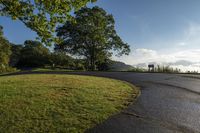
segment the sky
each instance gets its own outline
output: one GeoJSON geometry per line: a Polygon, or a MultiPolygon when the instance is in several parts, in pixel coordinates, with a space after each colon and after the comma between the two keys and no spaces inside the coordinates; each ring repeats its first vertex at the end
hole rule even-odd
{"type": "MultiPolygon", "coordinates": [[[[129,56],[117,57],[113,56],[114,60],[122,61],[128,64],[138,66],[146,67],[146,65],[150,63],[161,64],[170,64],[171,66],[180,68],[184,71],[189,70],[195,70],[200,72],[200,4],[200,0],[98,0],[98,2],[89,6],[97,5],[101,7],[114,16],[116,24],[116,29],[119,35],[124,42],[128,43],[131,47],[131,52],[129,56]]],[[[4,28],[4,33],[7,38],[12,42],[18,44],[22,44],[25,40],[30,39],[34,39],[36,36],[36,34],[24,26],[21,22],[17,21],[13,21],[8,18],[4,17],[0,17],[0,23],[4,28]]]]}

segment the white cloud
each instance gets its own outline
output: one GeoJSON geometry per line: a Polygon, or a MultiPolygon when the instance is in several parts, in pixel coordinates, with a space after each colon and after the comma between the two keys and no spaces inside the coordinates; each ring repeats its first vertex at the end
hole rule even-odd
{"type": "Polygon", "coordinates": [[[183,70],[183,71],[190,70],[200,71],[200,49],[191,49],[175,52],[169,52],[164,54],[160,52],[158,52],[154,50],[148,49],[144,49],[137,49],[134,51],[128,56],[124,56],[120,58],[114,57],[112,58],[119,61],[122,61],[128,64],[134,65],[146,63],[147,64],[151,62],[155,62],[158,64],[171,64],[172,67],[177,67],[183,70]],[[191,64],[185,65],[186,61],[190,63],[191,61],[191,64]],[[175,62],[179,61],[178,64],[175,62]]]}
{"type": "Polygon", "coordinates": [[[162,52],[161,53],[162,49],[158,50],[148,49],[143,48],[132,50],[132,53],[128,56],[124,56],[120,58],[114,57],[112,58],[119,61],[122,61],[128,64],[135,65],[139,64],[144,67],[144,63],[147,64],[151,62],[155,62],[159,64],[165,64],[169,63],[173,67],[177,67],[183,70],[184,71],[192,70],[199,71],[200,73],[200,23],[190,22],[189,22],[185,29],[181,32],[180,33],[180,38],[177,38],[177,40],[162,40],[157,42],[155,41],[150,43],[149,45],[151,46],[156,45],[154,46],[159,46],[164,45],[163,50],[166,52],[162,52]],[[187,63],[189,65],[184,65],[187,63]],[[191,64],[188,63],[189,62],[191,62],[191,64]],[[180,61],[177,63],[175,62],[180,61]],[[166,47],[167,44],[167,49],[166,47]]]}
{"type": "Polygon", "coordinates": [[[199,62],[200,60],[200,49],[193,49],[189,50],[186,50],[175,53],[172,53],[172,54],[175,58],[177,60],[187,60],[193,62],[199,62]]]}
{"type": "Polygon", "coordinates": [[[142,54],[141,55],[149,57],[150,56],[156,56],[157,54],[157,52],[153,50],[147,49],[136,49],[136,53],[138,54],[142,54]]]}
{"type": "Polygon", "coordinates": [[[184,46],[188,44],[184,42],[183,42],[181,42],[176,45],[180,46],[184,46]]]}
{"type": "Polygon", "coordinates": [[[182,69],[180,70],[184,72],[191,71],[195,71],[200,72],[200,66],[194,66],[192,65],[188,66],[179,65],[175,66],[172,66],[170,67],[182,69]]]}

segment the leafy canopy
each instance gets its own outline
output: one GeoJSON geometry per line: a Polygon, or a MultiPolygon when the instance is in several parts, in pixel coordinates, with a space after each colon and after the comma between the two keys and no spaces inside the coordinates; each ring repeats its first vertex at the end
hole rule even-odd
{"type": "Polygon", "coordinates": [[[104,60],[108,58],[113,54],[112,52],[114,51],[120,56],[124,54],[129,54],[130,50],[129,45],[123,42],[116,32],[115,27],[115,23],[114,19],[112,15],[106,13],[106,11],[101,8],[97,7],[89,8],[85,7],[75,13],[75,22],[69,21],[68,21],[62,26],[58,28],[57,29],[57,35],[62,41],[63,39],[62,45],[57,45],[56,49],[62,49],[67,52],[73,55],[80,56],[86,58],[88,63],[90,64],[90,69],[94,70],[97,62],[104,62],[104,60]]]}
{"type": "Polygon", "coordinates": [[[22,67],[41,67],[47,65],[45,64],[49,64],[50,53],[49,49],[44,46],[39,42],[37,41],[27,40],[26,42],[25,40],[24,47],[21,49],[20,54],[20,58],[18,63],[17,66],[22,67]]]}
{"type": "Polygon", "coordinates": [[[21,21],[29,28],[36,32],[39,37],[40,37],[41,41],[47,44],[51,44],[52,41],[58,41],[53,34],[57,25],[64,22],[68,19],[72,19],[71,13],[72,11],[76,11],[87,4],[89,2],[94,2],[97,0],[0,0],[0,14],[3,16],[8,16],[15,20],[17,19],[21,21]]]}
{"type": "Polygon", "coordinates": [[[11,47],[9,42],[3,35],[3,28],[4,27],[0,26],[0,72],[5,71],[3,70],[7,68],[9,64],[9,60],[11,52],[11,47]]]}

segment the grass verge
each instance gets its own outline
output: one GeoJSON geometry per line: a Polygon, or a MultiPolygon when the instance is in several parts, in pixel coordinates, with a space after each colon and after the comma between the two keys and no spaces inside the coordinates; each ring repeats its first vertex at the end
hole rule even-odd
{"type": "Polygon", "coordinates": [[[56,71],[63,72],[70,72],[75,70],[63,69],[57,68],[53,69],[49,68],[36,68],[30,71],[35,72],[51,72],[52,70],[52,72],[56,71]]]}
{"type": "Polygon", "coordinates": [[[121,81],[104,78],[95,77],[87,76],[65,75],[54,75],[46,74],[37,75],[31,74],[33,75],[28,75],[10,76],[0,77],[0,131],[8,133],[17,132],[83,132],[88,129],[105,120],[110,116],[119,112],[129,104],[130,100],[136,98],[138,94],[138,89],[134,88],[128,84],[121,81]]]}

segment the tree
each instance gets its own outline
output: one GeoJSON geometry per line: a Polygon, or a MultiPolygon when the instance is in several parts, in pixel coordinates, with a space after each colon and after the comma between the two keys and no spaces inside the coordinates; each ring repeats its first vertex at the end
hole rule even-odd
{"type": "Polygon", "coordinates": [[[129,45],[128,45],[122,41],[120,37],[117,35],[114,24],[116,24],[112,15],[108,14],[101,8],[97,7],[89,8],[85,7],[75,13],[75,23],[71,21],[67,21],[64,25],[57,28],[57,36],[62,40],[63,40],[60,45],[56,45],[56,49],[62,49],[67,52],[73,55],[77,56],[84,57],[90,66],[91,71],[96,69],[96,63],[102,63],[107,59],[113,55],[112,51],[116,51],[117,55],[120,56],[124,54],[129,54],[130,50],[129,45]]]}
{"type": "Polygon", "coordinates": [[[4,27],[0,26],[0,72],[2,72],[6,71],[9,66],[9,60],[11,53],[11,47],[9,41],[6,39],[5,38],[3,35],[3,28],[4,27]]]}
{"type": "Polygon", "coordinates": [[[64,22],[68,19],[72,19],[71,12],[75,11],[86,5],[89,2],[94,2],[97,0],[0,0],[0,14],[3,16],[8,16],[15,20],[19,20],[23,22],[26,26],[36,32],[39,37],[41,38],[42,42],[46,42],[44,43],[49,44],[53,41],[57,41],[57,40],[53,35],[55,28],[59,23],[63,23],[64,22]]]}
{"type": "Polygon", "coordinates": [[[11,44],[11,49],[12,53],[10,57],[10,64],[9,62],[10,66],[14,67],[18,67],[15,65],[17,65],[20,59],[21,53],[22,48],[23,50],[23,45],[17,44],[19,45],[11,44]]]}
{"type": "Polygon", "coordinates": [[[42,45],[40,42],[36,41],[27,40],[26,42],[25,40],[24,46],[21,51],[21,53],[19,61],[17,65],[19,67],[42,67],[48,64],[49,64],[50,60],[50,53],[49,49],[42,45]]]}
{"type": "Polygon", "coordinates": [[[74,63],[73,58],[65,54],[67,53],[60,51],[55,51],[55,52],[51,54],[51,63],[54,64],[54,67],[64,67],[70,69],[72,69],[74,67],[74,63]]]}
{"type": "Polygon", "coordinates": [[[112,60],[108,59],[103,60],[105,61],[97,62],[97,69],[100,71],[108,71],[109,70],[111,65],[112,65],[112,60]]]}

